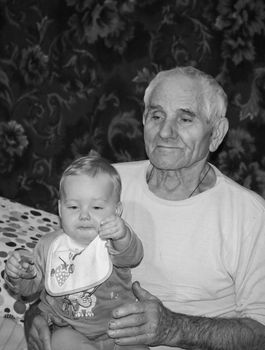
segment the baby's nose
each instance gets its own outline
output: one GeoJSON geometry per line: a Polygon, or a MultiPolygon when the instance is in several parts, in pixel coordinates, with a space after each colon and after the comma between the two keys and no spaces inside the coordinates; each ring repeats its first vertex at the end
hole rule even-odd
{"type": "Polygon", "coordinates": [[[80,220],[90,220],[91,217],[89,211],[87,210],[81,210],[80,213],[80,220]]]}

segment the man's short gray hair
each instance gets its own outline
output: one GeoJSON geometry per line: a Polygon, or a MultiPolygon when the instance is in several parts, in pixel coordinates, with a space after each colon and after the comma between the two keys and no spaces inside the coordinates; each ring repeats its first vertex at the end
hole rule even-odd
{"type": "Polygon", "coordinates": [[[214,122],[219,119],[225,117],[227,109],[227,96],[220,84],[212,76],[201,71],[191,66],[186,66],[184,67],[176,67],[176,68],[159,72],[151,81],[145,91],[144,100],[145,108],[149,107],[150,97],[152,92],[159,82],[168,78],[176,77],[180,75],[186,77],[193,79],[197,81],[201,84],[201,89],[200,91],[203,102],[202,107],[201,105],[202,113],[206,116],[209,121],[214,122]]]}

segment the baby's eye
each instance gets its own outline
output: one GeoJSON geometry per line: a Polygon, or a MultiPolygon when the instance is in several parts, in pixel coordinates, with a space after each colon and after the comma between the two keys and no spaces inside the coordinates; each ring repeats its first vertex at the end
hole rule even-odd
{"type": "Polygon", "coordinates": [[[98,210],[100,210],[105,209],[101,206],[94,206],[93,209],[98,210]]]}
{"type": "Polygon", "coordinates": [[[74,205],[70,205],[66,207],[69,208],[67,209],[74,210],[78,209],[78,207],[74,205]]]}

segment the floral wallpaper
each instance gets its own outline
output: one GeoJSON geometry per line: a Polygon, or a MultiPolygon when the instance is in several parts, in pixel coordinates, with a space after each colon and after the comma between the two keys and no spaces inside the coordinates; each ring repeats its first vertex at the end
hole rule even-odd
{"type": "Polygon", "coordinates": [[[265,19],[265,4],[262,0],[68,0],[0,0],[0,195],[51,212],[56,212],[59,178],[63,169],[76,157],[92,152],[97,152],[113,162],[146,159],[142,132],[143,92],[148,82],[158,71],[180,65],[192,65],[215,76],[224,87],[229,97],[229,107],[227,116],[230,122],[230,131],[221,148],[211,159],[222,171],[240,183],[265,197],[265,19]]]}

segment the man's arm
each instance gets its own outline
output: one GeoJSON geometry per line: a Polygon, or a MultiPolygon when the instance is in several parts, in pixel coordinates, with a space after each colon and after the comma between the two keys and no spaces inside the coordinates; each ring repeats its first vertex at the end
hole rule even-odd
{"type": "Polygon", "coordinates": [[[133,290],[139,301],[133,304],[125,305],[113,311],[113,318],[110,322],[108,335],[115,339],[116,343],[120,345],[128,345],[145,344],[151,346],[165,345],[171,347],[180,347],[184,349],[225,350],[258,350],[265,349],[265,327],[255,320],[248,318],[212,318],[192,316],[185,315],[172,312],[163,306],[162,302],[140,287],[139,283],[134,283],[133,290]]]}
{"type": "Polygon", "coordinates": [[[213,318],[190,316],[174,313],[171,317],[171,323],[173,326],[167,336],[170,343],[174,346],[174,340],[177,336],[178,341],[176,345],[186,349],[199,349],[197,348],[212,350],[256,350],[265,349],[265,327],[255,320],[248,318],[235,318],[231,319],[227,318],[213,318]]]}

